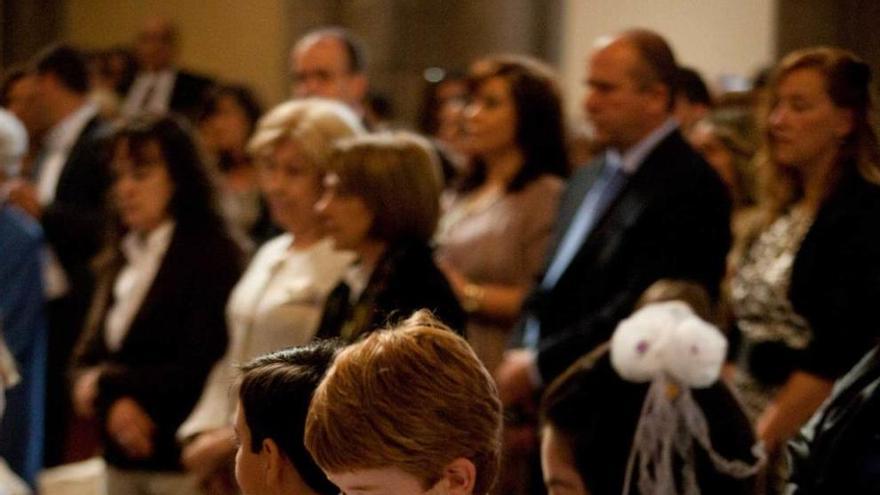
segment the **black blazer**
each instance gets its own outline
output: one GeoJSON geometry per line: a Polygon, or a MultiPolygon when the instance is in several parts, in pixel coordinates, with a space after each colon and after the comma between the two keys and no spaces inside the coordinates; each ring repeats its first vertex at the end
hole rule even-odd
{"type": "MultiPolygon", "coordinates": [[[[105,222],[105,210],[107,193],[111,183],[106,146],[110,128],[101,118],[95,116],[85,126],[70,151],[59,177],[53,202],[44,208],[41,222],[47,243],[53,248],[68,280],[68,291],[63,298],[52,301],[49,307],[49,321],[52,328],[49,339],[50,346],[48,370],[50,389],[63,387],[64,375],[72,350],[80,336],[93,293],[94,279],[90,263],[102,245],[105,222]]],[[[67,407],[62,401],[49,411],[49,426],[57,424],[52,418],[67,407]]],[[[54,429],[49,428],[50,441],[54,441],[54,429]]],[[[55,462],[51,451],[47,457],[48,462],[55,462]]]]}
{"type": "Polygon", "coordinates": [[[105,346],[104,322],[112,297],[112,286],[118,270],[102,280],[100,291],[96,292],[90,329],[84,335],[74,359],[73,374],[95,366],[102,366],[97,403],[105,442],[105,457],[110,464],[122,468],[153,470],[179,470],[179,450],[175,437],[176,430],[193,408],[201,393],[204,382],[212,366],[225,352],[228,337],[225,319],[226,300],[242,269],[241,253],[237,245],[224,233],[205,231],[185,231],[178,225],[155,278],[118,351],[112,352],[105,346]],[[107,410],[118,398],[131,397],[141,405],[157,425],[154,455],[148,459],[136,461],[128,459],[112,437],[107,436],[105,425],[107,410]]]}
{"type": "Polygon", "coordinates": [[[181,70],[177,72],[168,107],[171,111],[185,116],[194,122],[197,118],[205,102],[206,96],[208,91],[213,84],[212,80],[206,77],[181,70]]]}
{"type": "Polygon", "coordinates": [[[877,296],[880,292],[880,192],[880,186],[866,182],[857,172],[853,164],[846,168],[833,195],[826,200],[818,212],[813,224],[801,244],[793,264],[789,294],[794,310],[806,319],[812,332],[812,341],[798,358],[797,367],[828,379],[836,379],[852,367],[876,342],[876,337],[880,331],[880,316],[877,311],[877,296]]]}
{"type": "Polygon", "coordinates": [[[316,338],[331,338],[346,335],[348,341],[353,341],[372,331],[401,321],[420,309],[430,309],[438,319],[460,334],[464,332],[466,316],[447,280],[434,263],[431,249],[422,242],[401,242],[389,247],[373,271],[365,289],[356,303],[352,305],[349,301],[349,288],[343,281],[328,296],[316,338]]]}
{"type": "MultiPolygon", "coordinates": [[[[638,298],[655,281],[666,278],[690,280],[700,283],[713,295],[717,295],[725,266],[725,257],[730,245],[730,202],[727,190],[715,172],[684,140],[677,130],[660,142],[647,157],[594,228],[554,287],[544,291],[539,284],[525,303],[524,316],[537,318],[542,327],[536,363],[546,384],[579,357],[609,339],[618,322],[631,313],[638,298]]],[[[570,225],[585,195],[597,178],[604,164],[601,158],[575,173],[561,201],[554,249],[547,251],[553,254],[570,225]]]]}
{"type": "Polygon", "coordinates": [[[106,139],[109,134],[109,127],[98,117],[93,117],[85,126],[71,149],[59,177],[53,202],[44,209],[41,221],[47,241],[54,249],[70,281],[72,290],[76,291],[83,286],[90,287],[91,274],[89,268],[89,262],[101,246],[103,229],[105,224],[104,214],[107,191],[110,185],[106,139]]]}

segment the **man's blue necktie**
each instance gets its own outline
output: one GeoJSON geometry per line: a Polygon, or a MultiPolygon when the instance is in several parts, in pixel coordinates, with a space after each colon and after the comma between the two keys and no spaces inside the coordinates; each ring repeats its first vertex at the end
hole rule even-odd
{"type": "MultiPolygon", "coordinates": [[[[626,183],[628,176],[618,161],[612,161],[611,155],[609,155],[597,180],[586,194],[557,250],[555,255],[540,285],[541,289],[548,290],[555,286],[558,281],[578,252],[592,230],[626,183]]],[[[527,347],[536,348],[540,337],[539,323],[535,318],[530,316],[526,322],[524,338],[524,343],[527,347]]]]}

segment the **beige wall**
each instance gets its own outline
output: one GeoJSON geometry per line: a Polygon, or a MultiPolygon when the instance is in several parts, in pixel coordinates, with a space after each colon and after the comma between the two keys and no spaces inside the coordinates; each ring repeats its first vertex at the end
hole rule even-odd
{"type": "Polygon", "coordinates": [[[181,34],[179,65],[216,77],[246,84],[253,88],[267,107],[282,100],[288,94],[286,60],[288,38],[285,22],[284,0],[206,0],[202,1],[172,0],[67,0],[63,26],[66,40],[86,48],[103,48],[116,44],[131,42],[143,18],[152,14],[159,14],[177,21],[181,34]]]}
{"type": "MultiPolygon", "coordinates": [[[[348,25],[367,42],[371,53],[374,86],[395,95],[403,115],[410,117],[419,96],[421,65],[449,64],[452,54],[469,58],[478,53],[502,51],[531,51],[525,39],[531,39],[529,2],[546,0],[481,0],[477,1],[423,0],[68,0],[62,26],[68,40],[93,49],[131,41],[143,17],[154,13],[168,16],[177,21],[182,33],[180,61],[183,66],[253,86],[267,107],[283,99],[288,93],[286,59],[290,41],[321,22],[341,22],[348,25]],[[451,41],[443,37],[443,27],[424,19],[424,15],[446,18],[446,28],[463,39],[451,41]],[[483,10],[494,11],[504,13],[490,23],[483,10]],[[432,9],[451,8],[451,13],[439,17],[432,9]],[[493,38],[492,34],[513,36],[509,39],[493,38]],[[400,61],[412,59],[411,67],[400,61]],[[395,82],[410,81],[402,87],[395,82]],[[470,26],[479,36],[464,28],[470,26]],[[498,3],[510,8],[497,9],[498,3]]],[[[727,72],[747,76],[775,56],[775,3],[767,0],[559,0],[562,4],[559,25],[543,27],[559,42],[560,67],[570,118],[576,121],[582,118],[580,107],[585,58],[596,37],[636,25],[656,29],[669,39],[681,63],[699,68],[710,81],[727,72]]]]}
{"type": "Polygon", "coordinates": [[[583,84],[586,58],[595,39],[600,36],[636,26],[654,29],[666,37],[676,53],[679,63],[698,68],[710,84],[723,74],[750,76],[761,66],[772,62],[775,52],[775,3],[767,0],[565,0],[561,67],[568,108],[573,118],[581,118],[580,101],[583,95],[583,84]]]}

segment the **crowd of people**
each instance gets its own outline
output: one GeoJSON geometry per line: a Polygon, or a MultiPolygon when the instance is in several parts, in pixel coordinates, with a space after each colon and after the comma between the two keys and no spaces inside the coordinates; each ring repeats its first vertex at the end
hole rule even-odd
{"type": "Polygon", "coordinates": [[[0,390],[9,387],[0,433],[0,459],[33,488],[41,470],[102,455],[107,494],[605,494],[694,493],[765,494],[873,493],[880,489],[878,320],[872,300],[880,291],[880,147],[873,114],[872,71],[857,55],[836,47],[813,47],[788,54],[749,92],[722,93],[709,88],[696,70],[681,66],[660,33],[634,28],[597,41],[585,60],[583,111],[592,133],[574,138],[563,116],[563,98],[552,67],[528,56],[500,55],[476,59],[467,70],[429,78],[420,130],[388,130],[372,110],[364,45],[343,27],[320,28],[303,36],[290,50],[291,98],[265,110],[246,86],[185,71],[175,63],[178,31],[166,18],[145,21],[130,52],[120,47],[87,56],[72,45],[51,44],[24,67],[5,73],[0,103],[0,352],[0,390]]]}

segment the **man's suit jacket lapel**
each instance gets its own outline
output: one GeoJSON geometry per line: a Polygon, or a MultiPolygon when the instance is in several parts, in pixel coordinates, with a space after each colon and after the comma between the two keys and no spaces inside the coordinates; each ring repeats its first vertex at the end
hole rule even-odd
{"type": "MultiPolygon", "coordinates": [[[[573,269],[587,262],[595,267],[605,266],[625,239],[628,231],[636,224],[651,202],[652,196],[662,187],[663,175],[663,163],[668,155],[668,149],[676,139],[680,139],[679,131],[675,131],[663,140],[648,155],[638,169],[627,181],[618,195],[611,203],[588,235],[584,243],[560,279],[560,283],[569,276],[582,276],[583,269],[573,269]]],[[[590,183],[594,182],[601,168],[596,166],[597,170],[590,183]]]]}

